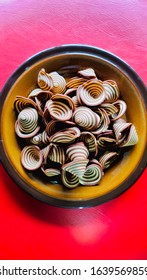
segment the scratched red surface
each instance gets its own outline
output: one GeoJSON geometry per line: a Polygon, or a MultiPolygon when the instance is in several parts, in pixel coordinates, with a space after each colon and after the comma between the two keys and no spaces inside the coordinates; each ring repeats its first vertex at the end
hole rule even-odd
{"type": "MultiPolygon", "coordinates": [[[[93,208],[77,210],[67,209],[61,209],[44,204],[34,199],[19,188],[9,177],[0,164],[0,259],[147,259],[147,170],[145,170],[140,178],[129,190],[119,197],[107,203],[93,208]]],[[[37,52],[50,47],[63,44],[80,43],[92,45],[106,49],[121,57],[134,68],[147,85],[147,0],[141,0],[74,0],[43,0],[39,1],[31,0],[20,1],[16,0],[0,0],[0,89],[12,73],[25,59],[37,52]]]]}

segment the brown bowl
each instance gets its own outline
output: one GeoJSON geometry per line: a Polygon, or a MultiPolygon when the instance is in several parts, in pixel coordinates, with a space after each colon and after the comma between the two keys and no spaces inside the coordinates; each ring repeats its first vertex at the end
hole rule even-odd
{"type": "Polygon", "coordinates": [[[84,207],[97,205],[113,198],[119,195],[130,187],[139,177],[143,171],[146,165],[147,153],[146,145],[147,139],[147,123],[146,114],[147,94],[145,86],[140,78],[131,67],[119,58],[112,54],[104,50],[95,47],[83,45],[64,45],[58,47],[50,48],[35,55],[23,63],[10,78],[5,85],[1,93],[0,112],[0,149],[1,159],[4,166],[8,173],[19,186],[34,197],[42,201],[56,206],[67,207],[84,207]],[[22,166],[20,160],[20,154],[21,150],[16,137],[14,129],[15,120],[14,103],[16,95],[27,96],[31,89],[35,87],[37,74],[39,70],[43,67],[49,72],[57,70],[62,67],[71,65],[79,65],[85,67],[92,67],[100,78],[104,80],[109,79],[115,80],[118,84],[123,99],[127,104],[127,120],[135,125],[139,139],[138,143],[126,153],[120,161],[106,172],[102,180],[98,186],[81,186],[74,189],[68,189],[59,184],[53,184],[46,182],[39,177],[30,172],[25,171],[22,166]]]}

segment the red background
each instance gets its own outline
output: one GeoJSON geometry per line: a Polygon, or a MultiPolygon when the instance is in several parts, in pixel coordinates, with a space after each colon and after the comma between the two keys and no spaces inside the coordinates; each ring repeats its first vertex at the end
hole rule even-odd
{"type": "MultiPolygon", "coordinates": [[[[119,197],[109,202],[99,206],[87,209],[62,209],[47,205],[34,199],[19,188],[9,177],[0,164],[0,259],[147,259],[147,189],[146,185],[147,175],[147,169],[139,179],[129,190],[119,197]]],[[[20,1],[16,0],[0,0],[0,89],[12,73],[25,59],[37,52],[50,47],[63,44],[78,43],[93,45],[110,51],[122,58],[134,68],[146,84],[147,81],[147,0],[141,0],[72,0],[43,0],[39,1],[31,0],[20,1]]]]}

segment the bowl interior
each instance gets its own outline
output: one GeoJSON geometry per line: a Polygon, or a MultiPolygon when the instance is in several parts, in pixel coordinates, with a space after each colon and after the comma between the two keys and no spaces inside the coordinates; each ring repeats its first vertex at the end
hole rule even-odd
{"type": "Polygon", "coordinates": [[[146,132],[147,128],[146,117],[146,112],[142,97],[141,96],[138,89],[129,77],[120,69],[105,59],[86,54],[71,54],[66,53],[55,56],[50,56],[40,60],[27,68],[25,70],[14,83],[10,89],[3,105],[1,120],[1,134],[6,155],[14,171],[14,177],[19,177],[22,181],[27,183],[28,188],[34,189],[48,197],[66,201],[75,201],[88,200],[103,196],[104,195],[109,193],[119,187],[134,172],[141,160],[146,144],[146,132]],[[127,103],[127,115],[126,113],[127,120],[135,125],[139,138],[138,143],[127,152],[126,152],[121,160],[111,168],[105,172],[105,175],[98,186],[86,186],[73,189],[68,189],[59,184],[52,184],[45,180],[34,172],[28,172],[23,169],[20,160],[20,155],[21,149],[16,137],[14,129],[14,126],[16,118],[14,110],[14,100],[17,95],[28,96],[31,90],[37,86],[36,81],[37,75],[42,66],[47,72],[56,71],[63,66],[67,66],[69,65],[79,65],[83,67],[92,67],[95,71],[98,77],[103,80],[112,79],[116,81],[121,93],[121,98],[127,103]]]}

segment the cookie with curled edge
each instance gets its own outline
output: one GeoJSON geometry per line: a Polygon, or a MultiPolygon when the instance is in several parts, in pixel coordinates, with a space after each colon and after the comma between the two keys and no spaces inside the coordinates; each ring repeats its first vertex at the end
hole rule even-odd
{"type": "Polygon", "coordinates": [[[38,169],[42,166],[43,160],[43,154],[41,152],[39,147],[37,146],[31,145],[29,146],[25,146],[22,151],[21,154],[21,162],[24,168],[30,171],[33,171],[38,169]]]}
{"type": "Polygon", "coordinates": [[[21,138],[30,138],[36,135],[40,129],[40,126],[38,124],[38,114],[37,110],[33,108],[28,107],[24,109],[19,113],[19,114],[17,119],[15,123],[15,131],[18,137],[19,136],[21,138]]]}
{"type": "Polygon", "coordinates": [[[89,80],[83,84],[78,87],[77,92],[77,97],[79,104],[84,105],[91,107],[100,105],[106,98],[105,91],[103,86],[103,82],[101,80],[97,80],[94,79],[90,80],[89,80]]]}
{"type": "Polygon", "coordinates": [[[65,95],[61,95],[57,94],[58,95],[53,95],[50,100],[48,100],[46,104],[46,108],[47,108],[50,115],[52,119],[60,121],[66,121],[71,119],[73,112],[75,109],[74,103],[70,97],[65,95]]]}

